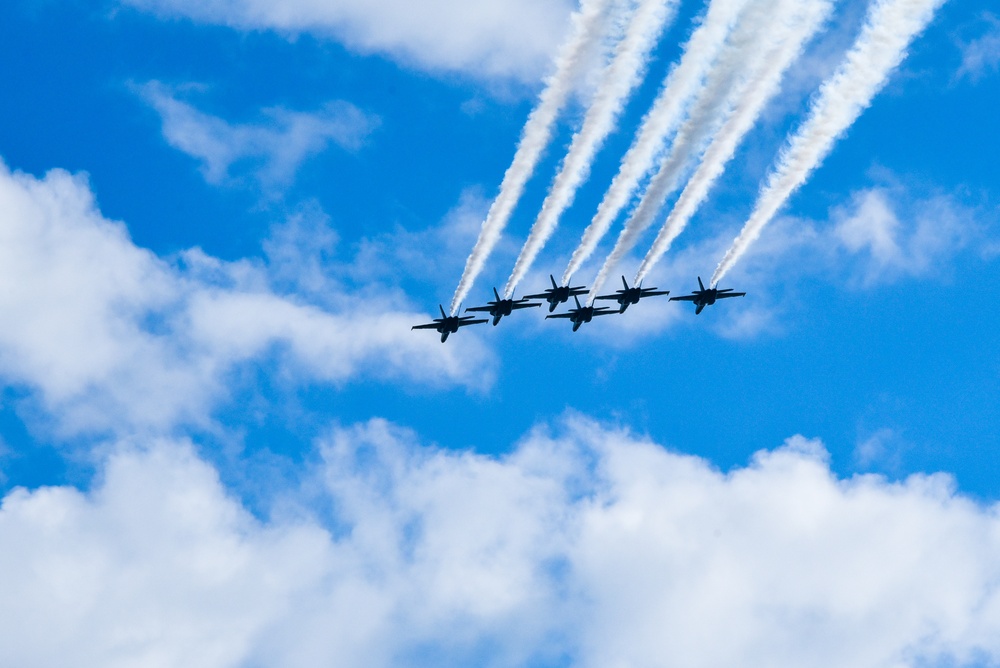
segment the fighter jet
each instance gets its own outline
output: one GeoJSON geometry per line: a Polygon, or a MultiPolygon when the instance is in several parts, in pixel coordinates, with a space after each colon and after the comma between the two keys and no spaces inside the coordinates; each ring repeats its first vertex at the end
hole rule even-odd
{"type": "Polygon", "coordinates": [[[456,316],[448,316],[444,311],[442,305],[438,305],[443,318],[436,319],[431,323],[411,327],[411,330],[422,329],[434,329],[441,334],[441,342],[444,343],[447,339],[449,334],[457,332],[460,327],[488,322],[488,319],[475,319],[471,316],[462,317],[456,316]]]}
{"type": "Polygon", "coordinates": [[[611,295],[606,295],[595,297],[599,300],[614,300],[618,302],[620,306],[619,313],[624,313],[629,305],[638,303],[641,298],[651,296],[669,295],[669,291],[657,291],[656,288],[642,288],[641,285],[633,287],[629,287],[624,276],[622,276],[623,290],[617,290],[615,294],[611,295]]]}
{"type": "Polygon", "coordinates": [[[549,303],[549,313],[553,312],[558,304],[566,302],[572,296],[582,295],[587,293],[587,288],[582,286],[576,287],[562,286],[558,286],[554,279],[554,276],[550,275],[550,279],[552,284],[552,288],[546,290],[542,293],[533,295],[526,295],[525,299],[543,299],[549,303]]]}
{"type": "Polygon", "coordinates": [[[735,292],[731,289],[722,290],[715,288],[705,288],[700,277],[698,278],[700,289],[695,291],[690,295],[677,297],[671,297],[669,301],[688,301],[693,302],[696,306],[695,315],[700,314],[705,306],[712,305],[719,299],[744,296],[746,292],[735,292]]]}
{"type": "Polygon", "coordinates": [[[576,332],[582,324],[590,322],[594,316],[608,315],[614,313],[613,309],[606,307],[581,306],[578,298],[574,294],[574,299],[576,303],[576,308],[569,311],[570,312],[546,316],[547,319],[554,318],[566,318],[571,320],[573,324],[573,331],[576,332]]]}
{"type": "Polygon", "coordinates": [[[465,312],[488,312],[493,318],[493,325],[496,326],[503,316],[509,316],[515,310],[540,306],[540,303],[531,303],[528,298],[523,298],[518,300],[508,299],[501,299],[495,287],[494,290],[496,301],[489,302],[484,306],[467,308],[465,312]]]}

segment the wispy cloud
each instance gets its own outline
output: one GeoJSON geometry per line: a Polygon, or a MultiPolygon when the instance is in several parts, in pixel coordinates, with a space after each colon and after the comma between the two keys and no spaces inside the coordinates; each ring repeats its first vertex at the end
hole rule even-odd
{"type": "Polygon", "coordinates": [[[569,0],[503,0],[438,0],[419,2],[392,0],[283,0],[277,3],[270,0],[119,0],[121,4],[165,16],[181,16],[205,23],[230,26],[242,30],[271,30],[290,36],[305,33],[340,41],[357,52],[386,54],[409,65],[433,71],[461,71],[477,76],[515,77],[534,82],[543,74],[567,26],[567,18],[575,4],[569,0]]]}
{"type": "Polygon", "coordinates": [[[347,102],[332,102],[315,112],[294,111],[279,107],[263,109],[261,120],[251,123],[239,124],[205,113],[179,98],[176,91],[159,82],[153,81],[136,88],[144,99],[161,116],[163,136],[170,145],[201,162],[201,173],[210,184],[222,184],[230,182],[241,174],[251,174],[268,190],[280,189],[292,183],[299,168],[304,161],[327,150],[332,144],[351,151],[359,149],[364,140],[377,125],[377,121],[347,102]]]}
{"type": "Polygon", "coordinates": [[[729,471],[575,415],[552,428],[538,427],[501,458],[423,446],[418,435],[379,419],[333,430],[318,446],[321,459],[308,502],[322,508],[323,522],[286,499],[268,521],[257,520],[221,486],[217,471],[196,456],[190,444],[165,440],[117,448],[88,493],[67,487],[12,491],[0,506],[0,615],[0,661],[6,665],[185,665],[193,668],[244,665],[379,667],[405,665],[467,665],[659,666],[666,655],[679,665],[766,665],[776,668],[861,666],[967,664],[973,656],[992,663],[1000,659],[1000,523],[996,510],[959,495],[947,475],[914,475],[896,484],[872,475],[838,478],[821,443],[798,436],[729,471]]]}
{"type": "Polygon", "coordinates": [[[914,206],[910,203],[896,201],[893,189],[877,187],[852,194],[850,205],[836,208],[832,213],[834,238],[847,254],[862,259],[858,279],[865,285],[895,281],[902,277],[921,277],[946,270],[948,260],[965,247],[976,232],[976,224],[969,211],[945,196],[931,197],[914,206]],[[905,219],[901,218],[900,210],[904,211],[905,219]]]}
{"type": "Polygon", "coordinates": [[[956,78],[967,78],[974,82],[988,75],[997,73],[1000,69],[1000,18],[988,12],[982,15],[983,30],[980,36],[961,44],[962,62],[956,74],[956,78]]]}

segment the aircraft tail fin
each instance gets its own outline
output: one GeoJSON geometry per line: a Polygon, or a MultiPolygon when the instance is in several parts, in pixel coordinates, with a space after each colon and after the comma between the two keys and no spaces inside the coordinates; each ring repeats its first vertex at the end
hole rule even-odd
{"type": "Polygon", "coordinates": [[[704,291],[705,289],[702,280],[699,275],[698,280],[699,286],[701,291],[704,291]]]}
{"type": "Polygon", "coordinates": [[[582,307],[579,301],[578,296],[574,295],[574,301],[575,299],[577,309],[583,308],[582,307]]]}
{"type": "Polygon", "coordinates": [[[445,312],[443,308],[443,305],[439,304],[439,308],[443,319],[448,317],[445,312]]]}
{"type": "Polygon", "coordinates": [[[493,290],[495,297],[498,302],[500,301],[500,297],[496,288],[494,286],[493,290]]]}
{"type": "Polygon", "coordinates": [[[621,276],[623,285],[626,291],[627,290],[629,289],[629,287],[626,280],[624,275],[621,276]]]}
{"type": "Polygon", "coordinates": [[[550,280],[553,288],[558,288],[558,286],[554,278],[554,277],[555,276],[550,274],[550,280]]]}

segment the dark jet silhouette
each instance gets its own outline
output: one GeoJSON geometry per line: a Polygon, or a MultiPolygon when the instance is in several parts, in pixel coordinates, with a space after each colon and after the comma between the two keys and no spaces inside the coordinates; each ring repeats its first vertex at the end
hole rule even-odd
{"type": "Polygon", "coordinates": [[[746,292],[735,292],[731,289],[722,290],[715,288],[705,288],[700,277],[698,277],[700,289],[694,292],[690,295],[670,298],[671,301],[689,301],[694,303],[696,307],[696,315],[701,313],[705,306],[712,305],[719,299],[744,296],[746,292]]]}
{"type": "Polygon", "coordinates": [[[621,290],[617,290],[615,294],[595,297],[599,300],[614,300],[618,302],[620,306],[619,313],[624,313],[629,305],[638,303],[641,298],[652,296],[668,295],[670,291],[659,291],[655,288],[642,288],[641,285],[630,288],[624,276],[622,276],[622,282],[625,288],[621,290]]]}
{"type": "Polygon", "coordinates": [[[501,299],[495,287],[493,291],[497,301],[488,302],[485,306],[467,308],[465,312],[488,312],[493,318],[493,325],[496,326],[503,316],[509,316],[515,310],[539,306],[542,304],[529,302],[529,298],[523,298],[519,300],[507,299],[501,299]]]}
{"type": "Polygon", "coordinates": [[[552,288],[546,290],[542,293],[533,295],[526,295],[525,299],[543,299],[549,303],[549,313],[553,312],[557,305],[561,303],[567,302],[570,297],[574,297],[578,295],[582,295],[587,293],[587,288],[582,286],[576,287],[562,286],[558,286],[554,279],[554,276],[550,275],[550,279],[552,284],[552,288]]]}
{"type": "Polygon", "coordinates": [[[571,320],[573,324],[573,331],[576,332],[582,324],[590,322],[594,316],[608,315],[613,314],[614,310],[608,307],[581,306],[578,298],[574,294],[574,299],[576,303],[576,308],[569,311],[570,312],[546,316],[547,319],[554,318],[566,318],[571,320]]]}
{"type": "Polygon", "coordinates": [[[444,343],[447,339],[449,334],[457,332],[460,327],[488,322],[488,319],[476,319],[472,316],[461,317],[457,316],[449,316],[444,312],[442,304],[439,307],[442,317],[438,319],[434,319],[433,323],[413,326],[410,330],[423,329],[434,329],[441,334],[441,342],[444,343]]]}

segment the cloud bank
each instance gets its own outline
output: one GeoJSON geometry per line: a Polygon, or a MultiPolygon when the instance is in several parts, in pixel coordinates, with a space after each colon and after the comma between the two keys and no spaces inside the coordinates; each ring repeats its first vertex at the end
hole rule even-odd
{"type": "Polygon", "coordinates": [[[193,249],[167,260],[133,244],[124,225],[101,216],[85,178],[55,169],[40,179],[10,170],[0,162],[0,301],[0,315],[6,324],[0,333],[0,378],[7,385],[28,387],[64,431],[163,428],[180,423],[203,423],[227,393],[225,375],[247,361],[270,361],[296,370],[296,377],[337,385],[364,374],[421,383],[457,383],[479,388],[489,381],[490,357],[476,336],[460,337],[453,346],[441,346],[435,337],[415,336],[409,327],[427,316],[408,310],[399,298],[362,296],[340,286],[327,286],[337,299],[323,305],[273,290],[267,266],[258,261],[224,262],[193,249]],[[467,371],[482,364],[486,374],[467,371]]]}
{"type": "Polygon", "coordinates": [[[0,506],[0,664],[24,666],[360,666],[441,665],[709,666],[730,665],[877,667],[983,664],[1000,659],[1000,518],[995,507],[984,507],[956,493],[948,475],[916,475],[897,483],[869,475],[842,479],[831,473],[822,444],[798,437],[730,472],[574,415],[552,432],[538,428],[502,458],[428,448],[411,432],[379,420],[333,430],[320,444],[314,498],[326,520],[287,510],[261,521],[225,492],[215,472],[185,443],[162,441],[144,448],[123,445],[109,458],[100,481],[88,493],[65,487],[12,491],[0,506]]]}

